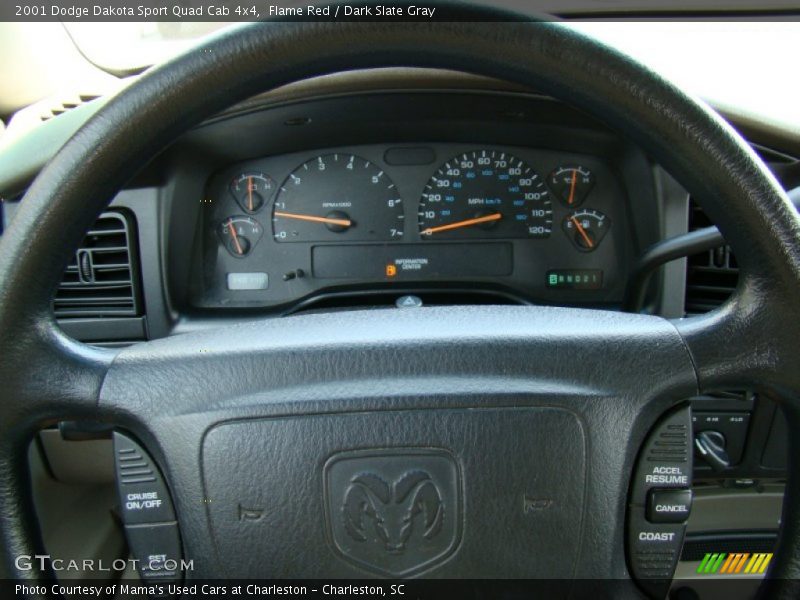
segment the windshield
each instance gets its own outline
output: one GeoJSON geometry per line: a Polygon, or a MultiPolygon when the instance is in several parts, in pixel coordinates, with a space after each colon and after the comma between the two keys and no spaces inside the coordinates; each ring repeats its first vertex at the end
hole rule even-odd
{"type": "Polygon", "coordinates": [[[231,24],[224,22],[122,22],[110,23],[88,22],[65,22],[64,26],[81,52],[92,62],[103,69],[115,72],[134,71],[161,62],[181,52],[195,44],[204,37],[231,24]]]}
{"type": "Polygon", "coordinates": [[[787,62],[800,54],[800,22],[717,22],[701,21],[697,22],[587,22],[570,24],[575,28],[595,37],[643,62],[687,91],[703,98],[718,108],[732,110],[741,115],[768,115],[770,119],[799,126],[797,100],[800,89],[800,79],[787,75],[787,62]]]}

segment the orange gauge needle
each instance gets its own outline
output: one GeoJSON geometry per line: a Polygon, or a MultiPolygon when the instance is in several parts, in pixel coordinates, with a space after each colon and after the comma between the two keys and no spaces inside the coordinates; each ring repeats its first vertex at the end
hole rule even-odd
{"type": "Polygon", "coordinates": [[[440,226],[428,228],[420,232],[421,235],[430,235],[439,232],[475,225],[488,222],[496,221],[502,219],[502,213],[494,213],[484,216],[460,221],[440,226]]]}
{"type": "Polygon", "coordinates": [[[577,178],[577,174],[578,170],[573,168],[573,173],[568,200],[568,205],[572,204],[574,200],[577,178]]]}
{"type": "MultiPolygon", "coordinates": [[[[252,183],[252,176],[251,176],[247,178],[248,196],[248,203],[249,209],[252,213],[253,209],[253,201],[252,194],[253,190],[252,183]]],[[[574,188],[574,183],[573,186],[574,188]]]]}
{"type": "Polygon", "coordinates": [[[344,227],[348,227],[352,226],[352,221],[348,219],[331,218],[308,215],[298,214],[278,211],[274,211],[274,215],[280,217],[322,223],[336,225],[344,227]]]}
{"type": "Polygon", "coordinates": [[[573,223],[580,234],[586,243],[588,248],[594,248],[594,243],[588,235],[584,228],[581,225],[575,216],[570,217],[570,219],[573,223]]]}
{"type": "Polygon", "coordinates": [[[232,221],[228,221],[228,228],[230,232],[235,246],[238,254],[243,255],[244,253],[238,237],[238,235],[232,221]]]}

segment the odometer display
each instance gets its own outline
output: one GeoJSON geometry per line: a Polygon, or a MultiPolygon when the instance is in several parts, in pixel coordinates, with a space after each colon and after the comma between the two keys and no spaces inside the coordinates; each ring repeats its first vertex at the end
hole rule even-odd
{"type": "Polygon", "coordinates": [[[418,215],[420,237],[424,239],[544,238],[549,237],[552,231],[552,208],[549,194],[543,182],[530,166],[505,151],[480,150],[458,156],[446,162],[430,179],[421,198],[418,215]]]}

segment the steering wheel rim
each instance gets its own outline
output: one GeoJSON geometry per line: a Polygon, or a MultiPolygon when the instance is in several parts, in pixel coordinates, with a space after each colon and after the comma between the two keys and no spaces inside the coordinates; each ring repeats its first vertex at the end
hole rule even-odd
{"type": "MultiPolygon", "coordinates": [[[[208,41],[205,45],[150,71],[105,105],[58,153],[33,182],[0,245],[0,389],[0,576],[22,580],[38,576],[15,566],[14,556],[34,553],[38,533],[26,481],[25,444],[40,426],[62,419],[91,418],[117,419],[135,429],[142,414],[111,398],[126,380],[159,357],[176,356],[168,341],[117,355],[80,344],[64,336],[56,326],[49,303],[68,257],[91,222],[129,177],[179,134],[227,106],[256,93],[304,78],[349,69],[407,66],[460,70],[523,84],[587,110],[631,137],[675,176],[703,206],[736,252],[741,270],[739,289],[723,307],[711,314],[670,323],[650,321],[642,331],[626,330],[628,318],[620,315],[597,317],[610,328],[616,324],[633,340],[651,334],[658,340],[666,339],[693,364],[692,382],[681,372],[681,391],[749,387],[780,398],[792,425],[800,422],[800,370],[791,350],[800,324],[800,219],[782,189],[746,143],[717,114],[630,59],[556,23],[525,23],[526,17],[475,6],[468,21],[456,23],[257,23],[236,28],[208,41]],[[727,361],[718,356],[719,348],[726,349],[727,361]]],[[[779,550],[769,572],[770,597],[789,596],[790,583],[800,577],[800,517],[785,508],[779,550]]],[[[785,507],[800,501],[800,453],[793,438],[785,507]]],[[[637,426],[652,424],[655,408],[637,426]]],[[[331,333],[322,324],[319,335],[331,333]]]]}

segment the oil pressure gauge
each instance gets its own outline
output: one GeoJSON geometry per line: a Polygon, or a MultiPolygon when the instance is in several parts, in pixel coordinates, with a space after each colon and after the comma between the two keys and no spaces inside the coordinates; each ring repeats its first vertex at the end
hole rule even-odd
{"type": "Polygon", "coordinates": [[[248,213],[252,214],[258,212],[271,197],[275,189],[275,182],[267,175],[257,172],[239,174],[230,184],[230,191],[241,208],[248,213]]]}
{"type": "Polygon", "coordinates": [[[569,213],[562,223],[562,229],[579,251],[590,252],[596,250],[609,229],[611,224],[610,219],[599,211],[591,209],[584,209],[569,213]]]}

